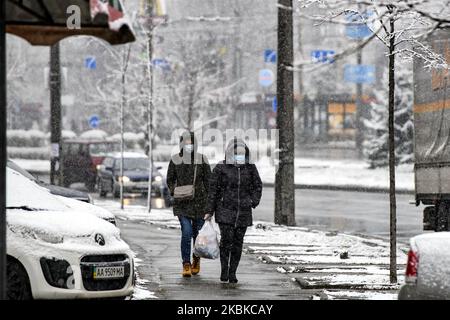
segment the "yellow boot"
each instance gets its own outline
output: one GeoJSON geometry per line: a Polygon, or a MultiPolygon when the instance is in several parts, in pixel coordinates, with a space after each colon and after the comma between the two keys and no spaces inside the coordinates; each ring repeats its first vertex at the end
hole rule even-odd
{"type": "Polygon", "coordinates": [[[193,261],[191,270],[192,274],[193,275],[197,275],[200,271],[200,258],[194,255],[193,256],[193,261]]]}
{"type": "Polygon", "coordinates": [[[190,263],[184,263],[183,265],[183,269],[182,276],[185,277],[191,277],[192,274],[191,265],[190,263]]]}

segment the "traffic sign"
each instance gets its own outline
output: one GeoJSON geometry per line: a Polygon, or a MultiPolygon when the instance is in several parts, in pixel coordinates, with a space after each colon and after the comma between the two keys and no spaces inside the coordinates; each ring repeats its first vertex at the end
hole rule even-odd
{"type": "Polygon", "coordinates": [[[165,59],[161,58],[156,58],[154,59],[153,59],[152,63],[154,67],[159,68],[164,71],[170,71],[171,69],[170,63],[165,59]]]}
{"type": "Polygon", "coordinates": [[[272,108],[273,112],[277,112],[277,97],[275,96],[272,101],[272,108]]]}
{"type": "Polygon", "coordinates": [[[97,65],[96,64],[96,58],[94,57],[87,57],[85,60],[85,68],[92,70],[95,70],[97,65]]]}
{"type": "Polygon", "coordinates": [[[272,85],[275,77],[273,72],[269,69],[263,69],[259,71],[259,84],[263,87],[268,87],[272,85]]]}
{"type": "Polygon", "coordinates": [[[333,63],[334,61],[335,50],[314,50],[312,51],[311,52],[311,58],[314,63],[333,63]]]}
{"type": "Polygon", "coordinates": [[[346,15],[347,24],[346,29],[346,34],[348,38],[355,39],[363,39],[370,36],[372,34],[372,30],[371,30],[366,22],[374,14],[370,11],[360,13],[355,13],[353,12],[346,15]]]}
{"type": "Polygon", "coordinates": [[[271,49],[267,49],[265,50],[264,51],[264,62],[267,63],[276,63],[277,61],[277,54],[275,50],[271,49]]]}
{"type": "Polygon", "coordinates": [[[365,83],[370,84],[374,82],[375,80],[375,66],[373,65],[345,65],[344,68],[344,79],[346,82],[357,83],[365,83]]]}
{"type": "Polygon", "coordinates": [[[100,124],[100,120],[99,116],[95,115],[91,115],[93,116],[90,116],[88,120],[89,124],[89,125],[92,129],[96,129],[98,128],[100,124]]]}

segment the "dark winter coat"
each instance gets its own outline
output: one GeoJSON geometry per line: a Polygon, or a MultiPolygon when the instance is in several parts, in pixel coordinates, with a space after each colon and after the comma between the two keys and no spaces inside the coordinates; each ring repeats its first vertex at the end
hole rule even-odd
{"type": "Polygon", "coordinates": [[[197,166],[194,199],[190,200],[178,200],[174,199],[173,210],[175,216],[185,216],[191,218],[202,218],[207,212],[207,197],[211,170],[206,157],[203,155],[197,152],[197,144],[193,133],[190,133],[192,142],[194,140],[194,152],[192,152],[190,159],[183,156],[183,149],[184,143],[182,137],[180,139],[180,153],[172,157],[172,158],[169,164],[167,175],[167,184],[172,196],[174,195],[175,186],[192,185],[194,178],[194,166],[197,166]]]}
{"type": "Polygon", "coordinates": [[[250,156],[248,147],[240,140],[234,139],[227,148],[225,161],[218,163],[214,169],[210,179],[208,199],[208,213],[215,214],[215,219],[217,223],[232,225],[236,227],[244,227],[251,226],[253,222],[252,215],[252,209],[257,207],[260,201],[262,193],[262,183],[257,169],[255,165],[249,163],[250,156]],[[246,151],[246,164],[241,164],[231,163],[235,148],[239,145],[244,146],[246,151]]]}

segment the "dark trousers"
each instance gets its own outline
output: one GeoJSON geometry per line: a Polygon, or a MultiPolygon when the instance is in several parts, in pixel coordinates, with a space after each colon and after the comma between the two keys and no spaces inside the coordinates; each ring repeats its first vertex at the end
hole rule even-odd
{"type": "Polygon", "coordinates": [[[204,223],[204,219],[202,218],[193,219],[185,216],[178,216],[180,222],[182,234],[181,241],[181,252],[183,263],[191,263],[191,253],[192,241],[195,243],[196,238],[198,234],[204,223]]]}
{"type": "Polygon", "coordinates": [[[247,229],[247,227],[238,227],[236,228],[232,225],[223,224],[219,224],[220,229],[221,233],[220,250],[220,256],[222,271],[222,275],[226,276],[228,273],[232,277],[236,276],[236,271],[239,264],[242,252],[243,246],[244,237],[247,229]]]}

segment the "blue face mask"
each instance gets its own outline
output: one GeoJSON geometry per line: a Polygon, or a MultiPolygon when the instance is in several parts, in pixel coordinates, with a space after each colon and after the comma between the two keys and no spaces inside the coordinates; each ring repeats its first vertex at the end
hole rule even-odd
{"type": "Polygon", "coordinates": [[[245,155],[235,155],[235,162],[238,164],[244,164],[245,162],[245,155]]]}
{"type": "Polygon", "coordinates": [[[184,150],[189,153],[192,153],[193,151],[193,144],[188,144],[184,146],[184,150]]]}

